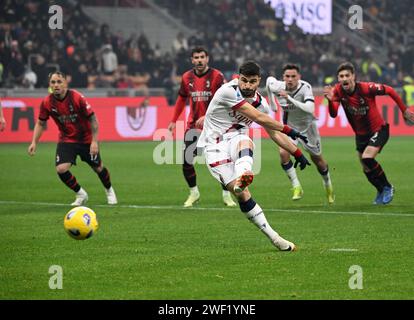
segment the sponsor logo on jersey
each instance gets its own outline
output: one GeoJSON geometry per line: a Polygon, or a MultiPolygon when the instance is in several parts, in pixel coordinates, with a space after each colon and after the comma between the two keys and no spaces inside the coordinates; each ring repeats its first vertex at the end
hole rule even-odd
{"type": "Polygon", "coordinates": [[[75,123],[77,121],[78,115],[77,113],[71,113],[73,114],[65,115],[60,115],[56,117],[58,121],[62,124],[71,123],[75,123]]]}
{"type": "Polygon", "coordinates": [[[369,107],[368,105],[363,105],[359,107],[356,107],[347,105],[346,108],[345,106],[347,112],[352,115],[365,115],[368,113],[369,107]]]}
{"type": "Polygon", "coordinates": [[[212,94],[211,91],[194,91],[196,92],[191,92],[191,98],[193,101],[194,102],[207,101],[211,98],[212,94]]]}
{"type": "Polygon", "coordinates": [[[229,112],[229,116],[234,118],[237,122],[241,123],[245,123],[248,127],[249,126],[251,125],[253,121],[246,117],[236,111],[232,110],[233,111],[229,112]]]}

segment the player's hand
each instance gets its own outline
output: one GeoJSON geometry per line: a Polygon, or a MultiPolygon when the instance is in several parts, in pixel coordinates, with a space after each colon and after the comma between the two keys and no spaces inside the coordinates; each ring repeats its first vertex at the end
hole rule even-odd
{"type": "Polygon", "coordinates": [[[202,130],[203,128],[203,127],[205,116],[200,117],[197,121],[196,120],[195,127],[198,129],[202,130]]]}
{"type": "Polygon", "coordinates": [[[308,140],[306,136],[302,134],[298,131],[297,130],[286,125],[285,125],[283,130],[281,131],[290,137],[294,140],[296,140],[298,137],[306,143],[308,143],[308,140]]]}
{"type": "Polygon", "coordinates": [[[334,92],[334,88],[332,86],[328,85],[329,86],[325,86],[323,90],[323,93],[325,97],[326,98],[331,101],[333,98],[334,92]]]}
{"type": "Polygon", "coordinates": [[[90,154],[93,161],[94,159],[94,157],[95,159],[99,151],[99,149],[97,141],[92,141],[90,145],[90,154]]]}
{"type": "Polygon", "coordinates": [[[287,100],[288,94],[285,90],[281,90],[279,91],[278,91],[277,95],[282,98],[286,98],[287,100]]]}
{"type": "Polygon", "coordinates": [[[299,155],[301,156],[295,157],[296,160],[294,164],[294,168],[297,168],[298,164],[301,170],[302,170],[306,168],[306,166],[310,166],[311,164],[303,154],[299,155]]]}
{"type": "Polygon", "coordinates": [[[406,109],[403,115],[405,120],[410,124],[414,124],[414,108],[411,107],[406,109]]]}
{"type": "MultiPolygon", "coordinates": [[[[296,138],[297,138],[301,139],[306,145],[308,143],[308,139],[307,136],[306,136],[299,132],[295,130],[296,132],[296,138]]],[[[295,139],[294,137],[293,139],[295,139]]]]}
{"type": "Polygon", "coordinates": [[[176,123],[175,122],[171,122],[168,126],[168,130],[171,132],[175,129],[176,125],[176,123]]]}
{"type": "Polygon", "coordinates": [[[28,153],[30,156],[34,156],[36,152],[36,147],[38,146],[34,143],[31,143],[29,147],[28,148],[28,153]]]}
{"type": "Polygon", "coordinates": [[[5,121],[4,117],[0,117],[0,131],[3,131],[4,130],[6,125],[6,121],[5,121]]]}

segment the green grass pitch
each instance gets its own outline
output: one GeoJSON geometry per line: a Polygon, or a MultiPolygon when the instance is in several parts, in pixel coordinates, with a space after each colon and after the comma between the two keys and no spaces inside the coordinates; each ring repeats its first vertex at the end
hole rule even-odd
{"type": "Polygon", "coordinates": [[[414,216],[413,193],[414,160],[413,137],[392,137],[378,159],[396,189],[394,201],[388,206],[372,206],[375,190],[367,181],[357,160],[353,138],[323,138],[324,156],[329,162],[336,195],[336,204],[327,206],[321,179],[314,165],[298,173],[305,191],[304,198],[297,202],[291,201],[290,183],[280,168],[276,146],[269,140],[263,141],[261,171],[250,188],[254,198],[263,208],[269,222],[279,233],[297,244],[300,249],[295,253],[278,252],[261,232],[245,218],[238,208],[224,208],[221,202],[221,190],[204,165],[196,165],[202,201],[193,209],[185,209],[181,207],[187,195],[187,188],[179,165],[154,165],[152,152],[157,145],[152,142],[100,143],[103,160],[110,172],[120,205],[112,207],[107,205],[104,191],[97,176],[81,161],[71,171],[89,194],[88,206],[97,213],[101,229],[90,240],[74,241],[63,231],[63,219],[75,195],[60,182],[54,170],[55,144],[40,144],[35,157],[28,157],[26,144],[0,145],[0,299],[293,299],[414,299],[414,216]],[[49,289],[49,267],[56,264],[63,268],[63,289],[49,289]],[[353,274],[348,271],[354,265],[362,267],[362,289],[350,289],[349,282],[353,274]]]}

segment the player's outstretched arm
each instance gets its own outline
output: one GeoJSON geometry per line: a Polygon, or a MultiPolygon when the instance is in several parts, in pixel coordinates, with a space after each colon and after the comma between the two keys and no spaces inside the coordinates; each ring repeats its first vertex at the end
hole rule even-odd
{"type": "Polygon", "coordinates": [[[335,101],[334,89],[333,87],[329,85],[324,87],[323,93],[325,97],[328,101],[329,112],[331,117],[334,118],[337,116],[339,106],[339,102],[337,101],[335,101]]]}
{"type": "Polygon", "coordinates": [[[99,151],[98,140],[98,133],[99,127],[97,119],[94,113],[89,118],[90,124],[91,122],[92,139],[90,147],[90,154],[93,156],[97,155],[99,151]]]}
{"type": "Polygon", "coordinates": [[[406,120],[411,124],[414,124],[414,110],[413,110],[409,108],[408,108],[404,111],[403,115],[406,120]]]}
{"type": "Polygon", "coordinates": [[[315,105],[313,101],[300,102],[289,95],[286,95],[286,98],[294,105],[298,108],[308,113],[313,114],[315,109],[315,105]]]}
{"type": "Polygon", "coordinates": [[[31,156],[35,155],[38,141],[39,143],[40,137],[41,137],[46,126],[46,121],[45,121],[38,119],[35,125],[34,131],[33,134],[32,141],[29,147],[28,148],[28,154],[31,156]]]}
{"type": "Polygon", "coordinates": [[[385,93],[386,94],[390,96],[397,104],[403,115],[405,119],[411,123],[414,123],[414,111],[407,107],[404,103],[402,99],[395,90],[391,87],[387,85],[384,85],[385,93]]]}
{"type": "Polygon", "coordinates": [[[280,122],[273,119],[266,114],[258,110],[249,103],[245,102],[244,104],[237,109],[237,111],[246,117],[260,125],[265,129],[274,130],[280,131],[287,135],[293,139],[301,138],[306,142],[308,141],[307,138],[298,131],[280,122]]]}
{"type": "Polygon", "coordinates": [[[275,96],[278,92],[278,91],[282,89],[283,82],[282,81],[278,81],[275,77],[269,76],[266,81],[266,89],[270,106],[273,111],[277,113],[278,107],[275,101],[275,96]]]}
{"type": "Polygon", "coordinates": [[[176,126],[176,122],[179,117],[184,109],[186,104],[187,98],[180,95],[178,95],[175,105],[174,114],[172,119],[169,125],[168,124],[168,129],[171,133],[175,128],[176,126]]]}
{"type": "Polygon", "coordinates": [[[203,128],[205,116],[203,116],[198,119],[197,120],[195,124],[195,128],[202,130],[203,128]]]}
{"type": "Polygon", "coordinates": [[[253,121],[260,125],[266,129],[281,131],[284,129],[284,125],[278,121],[275,120],[270,117],[266,114],[260,111],[253,107],[250,103],[246,102],[244,104],[237,109],[237,112],[248,118],[253,121]]]}
{"type": "Polygon", "coordinates": [[[250,104],[246,102],[240,108],[236,110],[242,114],[246,117],[260,125],[267,130],[275,130],[280,131],[293,139],[301,138],[307,144],[307,137],[302,134],[296,130],[286,125],[284,125],[280,122],[273,119],[266,114],[259,111],[250,104]]]}

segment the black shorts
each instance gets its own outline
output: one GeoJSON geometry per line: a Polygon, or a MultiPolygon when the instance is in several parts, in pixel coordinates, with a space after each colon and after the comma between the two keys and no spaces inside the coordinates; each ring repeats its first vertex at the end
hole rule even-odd
{"type": "Polygon", "coordinates": [[[356,138],[356,148],[358,152],[363,153],[367,146],[369,146],[380,147],[380,152],[387,142],[389,138],[389,124],[384,124],[379,131],[374,133],[375,134],[360,136],[362,135],[357,135],[356,138]]]}
{"type": "Polygon", "coordinates": [[[92,167],[96,167],[100,166],[101,162],[100,152],[93,159],[90,153],[90,144],[72,143],[58,143],[57,147],[56,152],[55,164],[56,166],[63,163],[71,163],[76,166],[76,159],[79,154],[81,160],[88,163],[92,167]]]}
{"type": "Polygon", "coordinates": [[[184,137],[184,163],[191,164],[193,164],[194,160],[196,156],[201,154],[201,149],[200,151],[197,147],[197,143],[199,136],[200,138],[201,131],[197,129],[193,128],[194,129],[189,129],[185,132],[184,137]]]}

